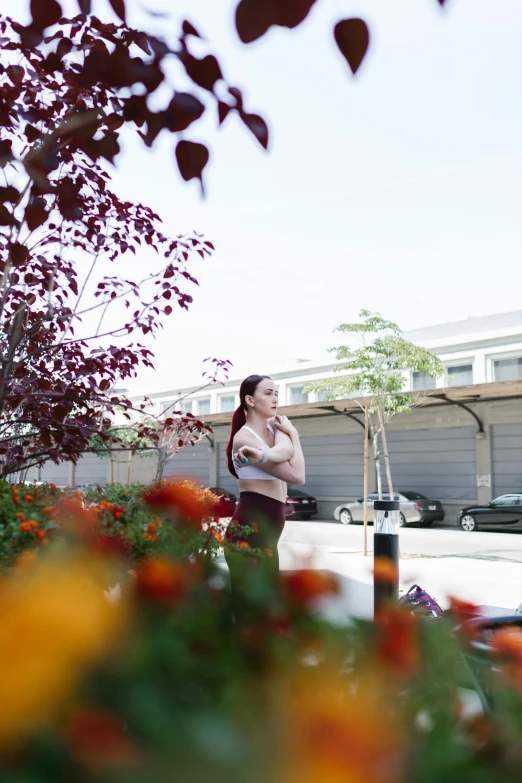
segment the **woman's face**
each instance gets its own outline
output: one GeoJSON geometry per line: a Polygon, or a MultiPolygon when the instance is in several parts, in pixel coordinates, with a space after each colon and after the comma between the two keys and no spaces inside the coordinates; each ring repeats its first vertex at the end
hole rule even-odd
{"type": "MultiPolygon", "coordinates": [[[[253,410],[260,415],[269,418],[276,414],[277,406],[277,395],[276,384],[270,379],[263,379],[258,385],[253,395],[247,399],[254,402],[253,410]]],[[[252,410],[252,404],[248,407],[252,410]]]]}

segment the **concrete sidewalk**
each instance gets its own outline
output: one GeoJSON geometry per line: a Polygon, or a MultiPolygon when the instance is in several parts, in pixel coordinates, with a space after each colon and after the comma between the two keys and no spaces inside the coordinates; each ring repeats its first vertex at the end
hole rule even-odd
{"type": "MultiPolygon", "coordinates": [[[[492,561],[464,557],[450,557],[439,559],[406,556],[400,559],[400,590],[404,593],[416,582],[436,599],[443,608],[448,607],[448,597],[453,596],[477,604],[485,616],[496,616],[512,614],[522,600],[522,567],[521,563],[492,561]]],[[[315,546],[312,551],[309,545],[281,541],[279,549],[282,570],[306,567],[330,571],[339,578],[341,589],[340,596],[324,601],[321,608],[329,619],[338,623],[350,617],[372,618],[373,612],[373,551],[367,555],[348,553],[340,548],[315,546]]]]}

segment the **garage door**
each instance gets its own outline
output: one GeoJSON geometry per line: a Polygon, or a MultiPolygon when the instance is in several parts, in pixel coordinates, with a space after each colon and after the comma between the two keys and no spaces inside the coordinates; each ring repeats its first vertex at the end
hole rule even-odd
{"type": "MultiPolygon", "coordinates": [[[[476,483],[476,440],[474,427],[455,427],[405,431],[388,431],[387,436],[392,477],[395,490],[411,490],[419,492],[435,499],[475,499],[477,494],[476,483]]],[[[382,460],[383,482],[386,483],[384,463],[382,460]]]]}
{"type": "Polygon", "coordinates": [[[305,437],[301,438],[306,467],[306,484],[301,488],[307,493],[319,497],[356,498],[363,495],[363,465],[364,433],[358,434],[347,434],[327,436],[305,437]]]}
{"type": "Polygon", "coordinates": [[[503,494],[516,493],[522,492],[522,423],[514,424],[496,424],[491,426],[492,442],[493,484],[493,492],[495,497],[503,494]]]}
{"type": "Polygon", "coordinates": [[[164,471],[164,477],[169,478],[179,476],[190,477],[196,480],[197,482],[208,486],[209,482],[209,442],[205,440],[193,446],[186,446],[172,459],[167,464],[164,471]]]}
{"type": "Polygon", "coordinates": [[[234,494],[239,493],[237,479],[230,474],[227,467],[226,450],[226,443],[217,443],[218,451],[218,486],[221,488],[234,494]]]}

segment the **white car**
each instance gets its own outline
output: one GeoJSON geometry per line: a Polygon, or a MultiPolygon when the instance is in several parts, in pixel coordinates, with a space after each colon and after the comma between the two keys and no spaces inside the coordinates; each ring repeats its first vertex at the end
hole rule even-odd
{"type": "MultiPolygon", "coordinates": [[[[442,521],[444,517],[444,511],[440,501],[430,499],[419,493],[411,491],[404,491],[395,494],[395,500],[399,500],[400,506],[399,525],[403,526],[407,524],[420,522],[427,526],[431,525],[434,521],[442,521]]],[[[364,497],[356,501],[343,503],[334,510],[334,518],[344,524],[364,521],[364,497]]],[[[373,524],[373,502],[378,499],[378,492],[371,492],[366,501],[368,522],[373,524]]],[[[389,494],[383,492],[383,500],[389,500],[389,494]]]]}

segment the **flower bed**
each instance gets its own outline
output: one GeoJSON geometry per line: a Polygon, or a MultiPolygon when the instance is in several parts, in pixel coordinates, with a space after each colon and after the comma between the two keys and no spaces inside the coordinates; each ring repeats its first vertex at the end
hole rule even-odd
{"type": "Polygon", "coordinates": [[[247,549],[243,555],[249,568],[241,599],[246,620],[237,626],[232,616],[230,594],[215,557],[220,542],[213,499],[190,482],[156,488],[114,486],[82,495],[50,488],[2,488],[3,563],[9,565],[0,581],[0,660],[5,675],[0,679],[0,778],[11,783],[51,783],[111,781],[125,783],[201,782],[368,783],[481,783],[500,776],[517,780],[522,760],[522,637],[514,630],[497,633],[490,644],[495,668],[485,665],[479,678],[488,686],[489,710],[471,714],[460,690],[468,673],[462,661],[470,639],[453,628],[474,609],[457,602],[442,621],[422,621],[401,609],[391,606],[372,623],[359,621],[342,628],[321,620],[320,601],[338,590],[335,579],[306,569],[285,573],[277,584],[247,549]],[[121,585],[116,599],[106,600],[109,587],[121,585]]]}

